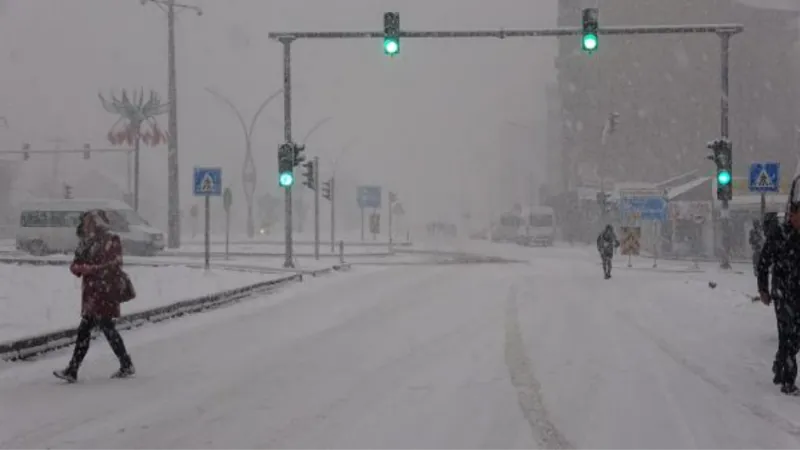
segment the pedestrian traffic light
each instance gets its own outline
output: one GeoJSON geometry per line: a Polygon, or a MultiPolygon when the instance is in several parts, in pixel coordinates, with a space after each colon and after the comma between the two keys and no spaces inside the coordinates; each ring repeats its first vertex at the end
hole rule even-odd
{"type": "Polygon", "coordinates": [[[314,174],[315,169],[314,166],[314,161],[309,161],[303,164],[306,170],[304,174],[306,181],[303,182],[303,184],[312,190],[316,190],[316,180],[314,174]]]}
{"type": "Polygon", "coordinates": [[[322,196],[326,199],[330,201],[332,201],[333,193],[333,178],[332,178],[328,181],[323,183],[322,186],[322,196]]]}
{"type": "Polygon", "coordinates": [[[384,39],[383,46],[385,54],[390,56],[394,56],[400,52],[400,41],[399,37],[400,31],[400,22],[399,13],[395,12],[386,12],[384,15],[384,39]]]}
{"type": "Polygon", "coordinates": [[[294,183],[293,169],[294,151],[292,144],[288,143],[284,143],[279,148],[278,157],[279,187],[290,188],[294,183]]]}
{"type": "Polygon", "coordinates": [[[730,141],[726,139],[716,139],[706,146],[714,152],[707,158],[715,162],[717,170],[717,199],[723,201],[728,201],[732,199],[732,145],[730,141]]]}
{"type": "Polygon", "coordinates": [[[598,22],[599,12],[598,8],[584,8],[582,16],[582,50],[590,54],[596,50],[599,44],[598,35],[598,22]]]}

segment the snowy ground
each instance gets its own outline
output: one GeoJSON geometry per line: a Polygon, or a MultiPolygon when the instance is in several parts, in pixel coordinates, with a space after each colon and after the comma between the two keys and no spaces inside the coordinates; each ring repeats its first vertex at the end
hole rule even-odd
{"type": "MultiPolygon", "coordinates": [[[[317,279],[290,289],[236,306],[124,333],[139,371],[135,380],[107,380],[116,363],[103,341],[94,344],[81,374],[82,384],[62,386],[49,373],[66,362],[68,352],[58,352],[40,361],[0,367],[0,447],[153,448],[532,448],[536,447],[623,448],[799,448],[800,399],[781,396],[771,382],[770,363],[777,345],[772,310],[746,298],[754,288],[753,274],[719,273],[712,263],[694,272],[679,262],[662,263],[655,270],[647,260],[637,260],[630,270],[618,257],[613,279],[604,281],[596,253],[585,247],[530,249],[499,246],[490,251],[528,260],[528,264],[359,268],[341,276],[317,279]],[[709,279],[718,282],[716,290],[708,287],[709,279]]],[[[445,247],[478,250],[474,244],[450,242],[445,247]]]]}
{"type": "MultiPolygon", "coordinates": [[[[76,325],[79,319],[80,307],[80,280],[72,275],[65,267],[0,265],[0,278],[3,288],[0,292],[0,342],[17,339],[76,325]]],[[[180,301],[276,278],[281,274],[264,274],[235,271],[213,270],[207,273],[203,270],[176,266],[157,268],[128,266],[126,270],[131,277],[137,291],[137,298],[122,306],[124,313],[136,312],[180,301]]]]}

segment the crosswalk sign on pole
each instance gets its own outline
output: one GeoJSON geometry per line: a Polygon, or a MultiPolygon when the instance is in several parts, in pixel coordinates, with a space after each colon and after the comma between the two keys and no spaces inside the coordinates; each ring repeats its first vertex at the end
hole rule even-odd
{"type": "Polygon", "coordinates": [[[194,183],[194,195],[199,196],[222,196],[222,172],[221,168],[211,168],[195,167],[194,172],[193,185],[194,183]]]}
{"type": "Polygon", "coordinates": [[[779,180],[780,166],[778,162],[760,162],[758,163],[752,163],[750,167],[749,178],[749,190],[752,192],[766,193],[773,192],[779,192],[780,186],[780,178],[779,180]]]}

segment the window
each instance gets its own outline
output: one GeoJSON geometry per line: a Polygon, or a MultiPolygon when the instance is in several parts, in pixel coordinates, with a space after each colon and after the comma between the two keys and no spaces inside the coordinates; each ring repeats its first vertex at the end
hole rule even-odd
{"type": "Polygon", "coordinates": [[[501,217],[500,224],[505,227],[517,227],[521,226],[522,221],[520,217],[510,214],[506,214],[501,217]]]}
{"type": "Polygon", "coordinates": [[[107,211],[106,215],[109,219],[111,231],[119,232],[123,232],[128,231],[128,223],[123,215],[118,211],[107,211]]]}
{"type": "Polygon", "coordinates": [[[71,228],[75,227],[79,224],[82,211],[24,211],[21,216],[21,227],[67,227],[71,228]]]}
{"type": "Polygon", "coordinates": [[[531,214],[529,220],[530,226],[535,227],[549,227],[553,226],[553,216],[548,214],[537,215],[531,214]]]}
{"type": "Polygon", "coordinates": [[[114,212],[121,216],[124,221],[129,225],[148,225],[148,223],[142,218],[133,210],[116,210],[114,212]]]}

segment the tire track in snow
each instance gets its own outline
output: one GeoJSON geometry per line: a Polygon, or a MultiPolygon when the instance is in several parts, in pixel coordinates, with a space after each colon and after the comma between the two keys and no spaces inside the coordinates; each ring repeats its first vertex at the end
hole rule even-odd
{"type": "Polygon", "coordinates": [[[681,366],[725,396],[730,397],[743,408],[756,417],[774,426],[795,437],[800,437],[800,427],[791,420],[761,405],[752,403],[738,396],[733,389],[725,383],[713,377],[701,366],[692,362],[687,358],[676,351],[666,341],[643,326],[627,313],[617,310],[616,314],[627,322],[655,345],[660,350],[676,363],[681,366]]]}
{"type": "Polygon", "coordinates": [[[533,374],[531,360],[527,357],[518,316],[517,298],[518,292],[516,286],[512,286],[507,298],[505,312],[505,360],[509,373],[511,382],[517,393],[520,408],[531,429],[534,439],[539,443],[541,448],[552,449],[569,449],[574,448],[550,421],[547,416],[541,393],[541,387],[533,374]]]}

